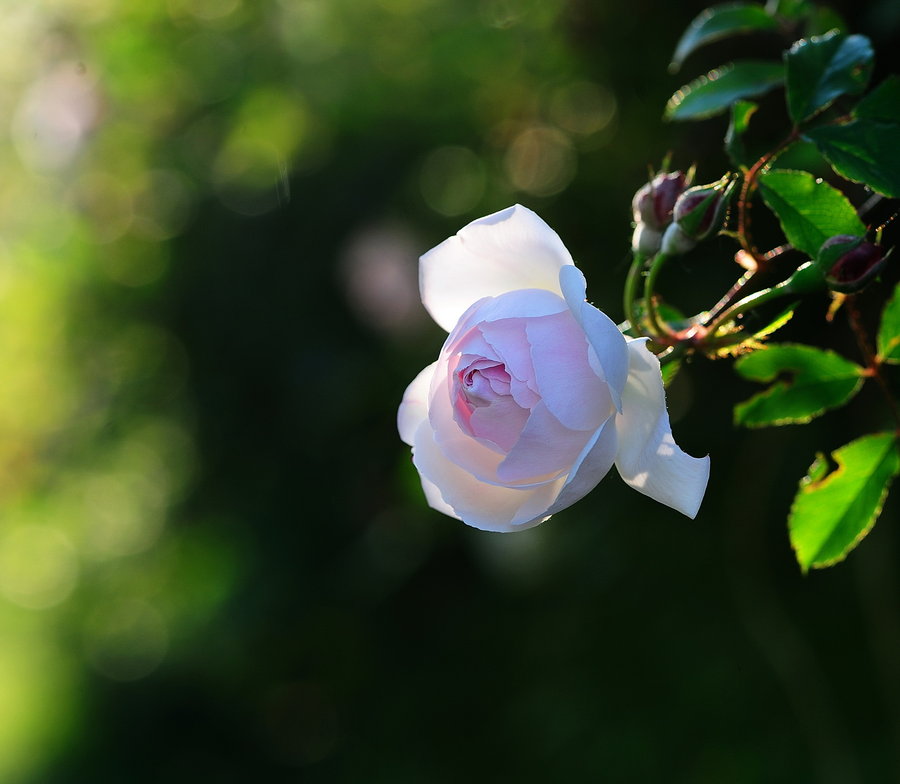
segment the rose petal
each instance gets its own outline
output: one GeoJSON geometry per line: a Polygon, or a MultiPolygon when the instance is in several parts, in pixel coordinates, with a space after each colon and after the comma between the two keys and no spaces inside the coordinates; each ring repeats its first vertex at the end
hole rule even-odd
{"type": "Polygon", "coordinates": [[[517,442],[497,468],[497,476],[502,483],[530,483],[555,479],[554,475],[567,474],[592,434],[577,430],[571,430],[562,425],[549,410],[545,402],[541,401],[533,408],[517,442]]]}
{"type": "Polygon", "coordinates": [[[665,396],[658,359],[645,347],[646,338],[627,342],[630,361],[628,380],[622,398],[624,411],[615,418],[620,447],[615,461],[620,474],[628,485],[694,519],[704,496],[709,474],[709,457],[695,458],[683,452],[674,441],[665,404],[665,396]]]}
{"type": "Polygon", "coordinates": [[[585,447],[574,465],[559,496],[552,506],[547,510],[547,514],[554,514],[572,505],[594,489],[610,470],[614,462],[618,445],[614,418],[610,417],[597,431],[585,447]]]}
{"type": "Polygon", "coordinates": [[[471,223],[420,258],[420,292],[425,307],[440,326],[449,332],[469,306],[480,298],[522,289],[544,289],[559,294],[559,268],[573,263],[569,253],[556,233],[532,211],[517,204],[471,223]]]}
{"type": "Polygon", "coordinates": [[[536,395],[538,390],[533,367],[530,344],[527,337],[526,320],[519,318],[510,318],[480,325],[480,331],[496,356],[500,358],[510,376],[525,384],[536,395]]]}
{"type": "Polygon", "coordinates": [[[529,320],[525,324],[538,391],[552,414],[569,430],[595,430],[611,415],[612,401],[606,382],[599,378],[589,363],[589,346],[583,329],[568,312],[529,320]]]}
{"type": "Polygon", "coordinates": [[[586,283],[583,275],[576,266],[560,268],[560,285],[567,303],[576,320],[581,324],[595,353],[597,363],[594,367],[608,384],[611,397],[618,411],[622,411],[622,394],[629,371],[629,356],[625,338],[613,321],[596,308],[585,301],[586,291],[586,283]]]}
{"type": "Polygon", "coordinates": [[[527,488],[510,488],[483,483],[448,459],[435,443],[430,425],[424,421],[416,432],[414,450],[414,462],[422,477],[429,504],[439,511],[445,511],[442,505],[450,505],[455,515],[471,526],[487,531],[506,532],[534,526],[546,519],[546,510],[552,504],[564,482],[561,478],[553,483],[527,488]],[[429,491],[426,481],[434,488],[439,488],[440,504],[429,491]]]}
{"type": "Polygon", "coordinates": [[[402,401],[398,411],[398,429],[401,439],[406,443],[412,446],[415,433],[420,423],[426,420],[428,415],[427,411],[429,391],[437,363],[434,362],[422,370],[408,386],[404,393],[402,401]]]}

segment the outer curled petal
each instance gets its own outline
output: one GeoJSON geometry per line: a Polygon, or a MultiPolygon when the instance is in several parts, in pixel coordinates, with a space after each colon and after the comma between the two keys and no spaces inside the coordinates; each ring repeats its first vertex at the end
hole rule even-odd
{"type": "Polygon", "coordinates": [[[610,470],[616,457],[617,443],[617,436],[614,419],[610,418],[595,434],[573,466],[565,485],[556,500],[545,514],[552,515],[572,505],[590,492],[610,470]]]}
{"type": "Polygon", "coordinates": [[[620,474],[628,485],[694,519],[704,495],[709,475],[709,457],[695,458],[683,452],[674,441],[665,404],[665,396],[658,360],[644,345],[646,339],[628,341],[628,350],[630,359],[628,379],[622,396],[623,412],[615,418],[620,447],[615,461],[620,474]]]}
{"type": "Polygon", "coordinates": [[[434,362],[423,369],[409,385],[404,393],[398,413],[398,430],[402,440],[409,445],[413,445],[415,433],[421,423],[428,419],[428,400],[430,387],[435,370],[438,363],[434,362]]]}
{"type": "Polygon", "coordinates": [[[545,289],[560,295],[559,272],[561,267],[573,264],[570,254],[556,233],[532,211],[519,205],[514,206],[475,221],[421,257],[420,262],[420,292],[425,307],[439,325],[449,332],[470,305],[481,298],[523,289],[545,289]]]}
{"type": "Polygon", "coordinates": [[[586,283],[583,275],[579,269],[574,266],[561,268],[559,274],[561,288],[567,304],[578,322],[583,328],[594,351],[596,363],[595,369],[608,384],[610,393],[617,410],[622,411],[621,395],[629,372],[629,361],[625,338],[612,320],[596,308],[586,302],[586,283]]]}

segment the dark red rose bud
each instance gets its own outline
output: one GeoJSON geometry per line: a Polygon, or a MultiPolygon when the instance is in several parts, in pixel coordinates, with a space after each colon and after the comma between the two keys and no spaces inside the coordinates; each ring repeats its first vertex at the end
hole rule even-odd
{"type": "Polygon", "coordinates": [[[830,289],[843,293],[854,293],[860,291],[879,273],[887,259],[882,247],[852,235],[838,235],[824,242],[819,252],[816,263],[824,273],[826,283],[830,289]]]}
{"type": "Polygon", "coordinates": [[[674,255],[685,253],[701,240],[717,232],[724,222],[727,207],[735,182],[733,175],[729,174],[714,183],[692,187],[682,193],[676,201],[673,211],[673,222],[666,230],[662,243],[662,251],[667,254],[674,255]]]}
{"type": "Polygon", "coordinates": [[[648,183],[643,186],[635,193],[632,203],[634,219],[636,223],[641,223],[656,231],[661,231],[671,222],[674,206],[678,198],[685,190],[688,184],[688,177],[682,172],[660,172],[648,183]]]}

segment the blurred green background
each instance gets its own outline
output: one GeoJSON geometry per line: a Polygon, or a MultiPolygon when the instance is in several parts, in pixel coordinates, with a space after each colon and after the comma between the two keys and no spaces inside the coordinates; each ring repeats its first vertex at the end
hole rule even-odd
{"type": "MultiPolygon", "coordinates": [[[[884,406],[868,389],[855,406],[805,427],[747,433],[732,431],[730,405],[754,391],[723,363],[695,362],[668,391],[676,438],[692,454],[712,454],[712,485],[697,521],[690,522],[609,478],[583,503],[526,534],[485,535],[427,509],[393,419],[405,385],[435,356],[442,338],[417,301],[416,257],[470,220],[518,201],[535,209],[558,231],[587,274],[591,297],[616,320],[628,258],[630,196],[669,149],[682,168],[699,158],[701,181],[721,175],[723,119],[686,127],[661,123],[664,100],[686,79],[742,51],[777,55],[782,42],[759,38],[715,46],[673,77],[665,69],[678,35],[703,4],[640,0],[147,0],[6,0],[0,33],[0,783],[140,782],[453,782],[465,781],[900,782],[900,505],[893,498],[871,537],[839,568],[802,577],[793,560],[784,524],[790,498],[814,454],[884,425],[884,406]]],[[[738,274],[727,240],[718,240],[662,282],[688,309],[709,306],[738,274]]],[[[852,29],[874,38],[881,76],[897,69],[900,16],[895,0],[837,5],[852,29]]],[[[785,335],[854,348],[841,324],[824,326],[824,301],[806,305],[785,335]]]]}

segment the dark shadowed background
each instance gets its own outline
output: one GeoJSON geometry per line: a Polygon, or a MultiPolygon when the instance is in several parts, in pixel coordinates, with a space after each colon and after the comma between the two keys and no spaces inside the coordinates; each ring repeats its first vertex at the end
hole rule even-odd
{"type": "MultiPolygon", "coordinates": [[[[880,782],[900,780],[900,505],[891,499],[872,535],[840,567],[802,577],[793,559],[784,522],[797,483],[816,453],[883,426],[887,415],[874,391],[807,427],[743,432],[731,428],[731,405],[756,391],[724,362],[698,361],[683,369],[668,393],[676,439],[688,452],[712,455],[711,489],[693,522],[629,489],[613,473],[583,502],[536,529],[515,535],[484,534],[427,509],[394,416],[405,386],[436,354],[443,338],[417,301],[416,257],[473,219],[520,201],[555,227],[588,277],[591,299],[617,321],[628,258],[631,195],[669,150],[677,167],[698,160],[701,182],[723,174],[723,117],[684,127],[661,122],[664,101],[686,80],[734,56],[778,56],[778,38],[744,38],[697,53],[675,77],[665,71],[678,36],[704,3],[520,0],[45,0],[5,6],[0,37],[0,353],[0,783],[229,782],[457,782],[461,781],[880,782]]],[[[710,306],[739,274],[729,241],[717,238],[664,276],[662,290],[688,311],[710,306]]],[[[878,55],[876,81],[897,68],[900,13],[894,0],[836,5],[852,30],[872,36],[878,55]]],[[[856,351],[842,320],[824,324],[825,299],[805,304],[784,335],[856,351]]],[[[777,139],[778,93],[759,114],[760,143],[777,139]]],[[[873,319],[885,289],[868,292],[861,303],[873,319]]]]}

